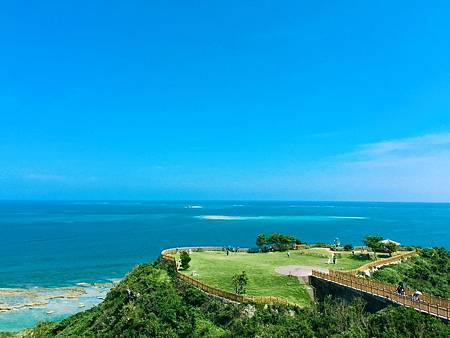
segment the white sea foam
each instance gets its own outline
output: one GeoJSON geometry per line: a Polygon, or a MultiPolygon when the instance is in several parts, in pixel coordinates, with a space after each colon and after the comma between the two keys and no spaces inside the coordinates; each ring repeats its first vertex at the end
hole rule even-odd
{"type": "Polygon", "coordinates": [[[234,216],[216,215],[203,215],[201,216],[194,216],[197,218],[208,220],[244,220],[248,219],[248,217],[234,216]]]}
{"type": "Polygon", "coordinates": [[[252,220],[261,220],[284,221],[318,221],[330,221],[334,219],[362,220],[367,219],[367,217],[355,216],[334,216],[312,215],[291,215],[269,216],[247,216],[225,215],[202,215],[193,217],[205,220],[239,221],[252,220]]]}
{"type": "Polygon", "coordinates": [[[348,219],[363,220],[368,219],[368,217],[356,216],[329,216],[329,218],[336,219],[348,219]]]}

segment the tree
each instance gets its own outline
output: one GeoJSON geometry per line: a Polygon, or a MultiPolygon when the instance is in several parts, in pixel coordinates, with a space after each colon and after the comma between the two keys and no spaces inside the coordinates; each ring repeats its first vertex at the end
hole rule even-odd
{"type": "Polygon", "coordinates": [[[232,283],[236,294],[244,294],[245,292],[245,288],[248,283],[248,278],[245,271],[241,271],[243,272],[241,274],[237,274],[232,277],[232,283]]]}
{"type": "Polygon", "coordinates": [[[266,239],[266,243],[272,245],[274,249],[275,250],[284,251],[282,250],[287,250],[290,248],[294,247],[296,242],[296,238],[292,236],[282,234],[278,233],[273,233],[266,239]]]}
{"type": "Polygon", "coordinates": [[[392,256],[392,252],[393,253],[397,251],[399,247],[396,243],[390,242],[386,243],[384,245],[385,250],[389,253],[390,256],[392,256]]]}
{"type": "Polygon", "coordinates": [[[345,252],[346,251],[352,251],[353,249],[353,245],[351,244],[347,244],[343,246],[345,252]]]}
{"type": "Polygon", "coordinates": [[[189,268],[189,262],[191,261],[191,257],[189,255],[186,251],[182,251],[180,254],[181,265],[181,269],[186,270],[189,268]]]}
{"type": "Polygon", "coordinates": [[[259,247],[261,247],[265,245],[266,243],[266,238],[265,234],[258,234],[256,238],[256,245],[259,247]]]}
{"type": "Polygon", "coordinates": [[[376,252],[381,250],[383,248],[383,244],[379,241],[383,240],[383,237],[374,235],[370,236],[366,236],[364,240],[365,245],[371,249],[374,253],[375,259],[376,257],[376,252]]]}

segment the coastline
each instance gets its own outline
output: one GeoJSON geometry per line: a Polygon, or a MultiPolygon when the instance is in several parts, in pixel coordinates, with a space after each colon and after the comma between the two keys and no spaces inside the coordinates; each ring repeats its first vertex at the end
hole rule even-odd
{"type": "Polygon", "coordinates": [[[43,320],[55,321],[59,321],[73,314],[89,309],[103,301],[111,288],[118,283],[122,279],[114,279],[107,283],[89,283],[81,282],[72,287],[56,287],[52,288],[48,287],[18,288],[0,288],[0,332],[13,332],[28,328],[43,320]]]}

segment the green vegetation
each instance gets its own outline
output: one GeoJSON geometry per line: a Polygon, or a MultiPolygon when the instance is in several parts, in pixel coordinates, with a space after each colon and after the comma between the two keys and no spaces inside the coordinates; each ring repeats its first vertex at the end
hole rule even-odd
{"type": "Polygon", "coordinates": [[[191,257],[189,255],[186,251],[182,251],[180,255],[181,265],[181,269],[183,270],[187,270],[189,267],[190,266],[189,263],[191,261],[191,257]]]}
{"type": "MultiPolygon", "coordinates": [[[[0,337],[165,337],[209,337],[213,338],[250,337],[315,337],[354,338],[386,337],[450,337],[450,327],[439,320],[408,308],[391,306],[376,313],[366,313],[363,301],[357,298],[350,304],[329,298],[318,304],[313,304],[307,295],[305,286],[300,285],[297,278],[278,274],[275,269],[281,266],[296,265],[347,270],[356,268],[370,260],[370,255],[345,251],[337,253],[338,262],[336,266],[327,263],[332,254],[330,250],[322,248],[311,248],[289,252],[245,253],[227,253],[220,251],[198,251],[189,255],[185,252],[180,254],[180,260],[184,260],[185,274],[195,273],[196,277],[207,284],[237,293],[282,297],[292,302],[303,305],[302,309],[279,305],[241,304],[229,303],[208,295],[176,278],[176,271],[171,263],[160,262],[139,265],[121,282],[109,292],[104,302],[94,308],[72,316],[58,323],[42,322],[30,329],[17,333],[0,333],[0,337]]],[[[411,287],[443,297],[450,297],[450,253],[443,248],[421,249],[418,255],[400,264],[383,267],[373,274],[374,278],[393,283],[405,280],[411,287]]]]}
{"type": "Polygon", "coordinates": [[[390,242],[384,244],[384,249],[390,256],[399,249],[399,246],[397,244],[390,242]]]}
{"type": "Polygon", "coordinates": [[[390,256],[399,249],[399,247],[396,243],[392,242],[383,243],[383,237],[379,236],[366,236],[364,240],[365,245],[371,249],[374,253],[374,257],[376,254],[376,252],[385,252],[389,254],[390,256]]]}
{"type": "Polygon", "coordinates": [[[346,251],[352,251],[354,248],[352,244],[346,244],[345,246],[344,244],[343,250],[346,251]]]}
{"type": "Polygon", "coordinates": [[[419,250],[419,254],[399,264],[386,266],[373,273],[372,278],[397,285],[400,281],[406,281],[409,287],[441,297],[446,298],[450,298],[450,253],[443,248],[435,248],[431,249],[423,249],[419,250]]]}
{"type": "Polygon", "coordinates": [[[276,251],[284,251],[295,248],[295,244],[301,244],[301,241],[293,236],[286,235],[278,233],[274,233],[267,237],[264,233],[257,235],[256,240],[256,245],[263,251],[267,251],[271,250],[276,251]]]}
{"type": "Polygon", "coordinates": [[[270,306],[226,303],[216,298],[209,297],[204,293],[176,279],[172,265],[154,263],[139,265],[117,286],[109,292],[105,301],[96,307],[68,318],[59,323],[43,322],[31,329],[19,333],[17,337],[153,337],[160,338],[191,337],[209,337],[213,338],[250,337],[272,338],[283,337],[357,337],[361,338],[378,337],[450,337],[450,328],[437,319],[406,308],[389,307],[374,314],[366,313],[362,301],[358,300],[349,305],[329,298],[319,305],[303,310],[294,309],[283,306],[270,306]]]}
{"type": "Polygon", "coordinates": [[[231,292],[235,291],[230,281],[233,276],[245,270],[248,277],[248,285],[246,289],[246,294],[260,296],[275,296],[283,298],[302,306],[310,306],[310,298],[307,292],[306,286],[300,284],[298,279],[277,273],[275,269],[282,266],[297,265],[327,268],[339,270],[348,270],[356,268],[370,261],[367,255],[353,255],[348,252],[338,252],[337,265],[326,264],[331,257],[331,253],[328,249],[318,248],[303,249],[290,251],[290,257],[284,252],[252,253],[231,253],[227,256],[225,252],[219,251],[208,251],[192,252],[191,257],[190,268],[183,272],[190,275],[195,271],[195,278],[209,285],[231,292]]]}
{"type": "Polygon", "coordinates": [[[364,240],[364,244],[374,252],[374,255],[379,251],[381,250],[383,246],[382,243],[379,242],[384,238],[380,236],[366,236],[364,240]]]}
{"type": "Polygon", "coordinates": [[[258,234],[256,238],[256,245],[259,247],[261,247],[265,245],[266,243],[266,238],[265,234],[258,234]]]}
{"type": "Polygon", "coordinates": [[[244,294],[245,292],[245,288],[248,283],[248,278],[244,270],[242,273],[234,275],[232,278],[232,284],[234,288],[236,294],[244,294]]]}

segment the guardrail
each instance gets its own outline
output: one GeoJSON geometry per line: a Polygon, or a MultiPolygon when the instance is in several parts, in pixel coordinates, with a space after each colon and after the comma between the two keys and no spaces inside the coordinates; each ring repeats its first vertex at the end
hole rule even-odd
{"type": "Polygon", "coordinates": [[[356,274],[356,273],[365,271],[372,268],[390,264],[408,258],[417,254],[417,252],[415,251],[409,251],[387,258],[380,259],[364,264],[358,268],[347,271],[350,273],[356,274]]]}
{"type": "Polygon", "coordinates": [[[331,271],[328,274],[313,270],[312,275],[318,278],[333,282],[350,288],[371,294],[380,297],[386,298],[395,303],[405,306],[411,307],[419,311],[423,312],[449,320],[450,318],[450,300],[436,297],[426,293],[422,294],[419,301],[414,301],[411,296],[413,295],[414,291],[408,288],[406,290],[405,295],[400,295],[396,293],[396,287],[393,285],[356,276],[350,273],[343,272],[331,271]]]}
{"type": "MultiPolygon", "coordinates": [[[[178,271],[175,257],[173,255],[182,251],[190,251],[194,252],[199,251],[225,251],[227,248],[214,246],[206,246],[204,247],[182,247],[166,249],[161,252],[161,258],[174,264],[174,265],[177,270],[177,278],[186,282],[210,294],[238,302],[250,301],[262,303],[273,303],[300,307],[298,304],[292,303],[282,298],[271,296],[261,296],[239,295],[234,293],[210,286],[192,277],[178,271]]],[[[351,276],[357,273],[374,267],[388,264],[407,258],[416,254],[416,251],[410,251],[398,255],[368,263],[356,269],[351,270],[343,274],[351,276]]],[[[395,293],[395,287],[386,283],[386,287],[383,289],[391,288],[389,289],[395,293]]],[[[239,248],[238,252],[246,252],[248,248],[239,248]]],[[[333,275],[339,272],[330,271],[330,275],[333,275]]],[[[424,300],[429,296],[424,294],[422,299],[424,300]]],[[[442,304],[446,301],[448,301],[442,298],[442,304]]],[[[365,279],[352,276],[361,280],[365,280],[365,279]]],[[[318,272],[313,270],[313,275],[318,272]]]]}
{"type": "MultiPolygon", "coordinates": [[[[299,305],[288,301],[285,299],[273,296],[255,296],[238,294],[234,293],[210,286],[192,277],[182,273],[177,270],[177,278],[209,294],[237,302],[244,302],[246,301],[267,304],[276,304],[287,305],[295,307],[300,307],[299,305]]],[[[220,247],[182,247],[180,248],[176,248],[166,249],[161,252],[161,258],[174,264],[175,268],[177,268],[175,256],[170,256],[181,251],[187,251],[191,250],[192,252],[199,251],[224,251],[224,248],[220,247]]],[[[238,252],[244,252],[248,250],[245,248],[241,248],[238,252]]]]}

